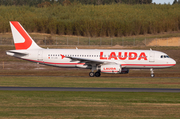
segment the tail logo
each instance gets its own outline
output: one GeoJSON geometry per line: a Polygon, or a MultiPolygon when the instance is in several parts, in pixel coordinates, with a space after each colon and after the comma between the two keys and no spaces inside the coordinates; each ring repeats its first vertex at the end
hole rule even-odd
{"type": "Polygon", "coordinates": [[[11,21],[11,23],[14,27],[19,33],[23,38],[25,41],[22,43],[16,43],[15,41],[15,46],[16,50],[28,49],[32,44],[32,40],[31,39],[27,33],[19,23],[20,22],[15,21],[11,21]]]}

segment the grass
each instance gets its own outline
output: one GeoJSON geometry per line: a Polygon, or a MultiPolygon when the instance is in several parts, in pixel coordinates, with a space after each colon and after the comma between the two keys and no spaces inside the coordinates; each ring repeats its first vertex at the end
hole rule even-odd
{"type": "Polygon", "coordinates": [[[28,91],[0,91],[0,103],[1,101],[0,110],[0,118],[58,118],[91,119],[102,119],[133,118],[159,119],[160,118],[166,119],[173,118],[180,118],[180,97],[179,93],[131,93],[109,92],[64,92],[28,91]]]}
{"type": "Polygon", "coordinates": [[[87,87],[112,88],[180,88],[180,83],[179,78],[131,78],[123,77],[119,78],[115,77],[102,77],[98,78],[82,77],[47,77],[41,76],[43,77],[33,76],[34,77],[28,76],[1,76],[0,85],[1,86],[23,87],[87,87]]]}

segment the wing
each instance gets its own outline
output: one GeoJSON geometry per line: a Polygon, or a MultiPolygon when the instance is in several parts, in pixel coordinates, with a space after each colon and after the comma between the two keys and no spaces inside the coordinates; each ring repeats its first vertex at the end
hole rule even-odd
{"type": "Polygon", "coordinates": [[[92,64],[103,64],[110,63],[112,62],[98,60],[90,59],[86,58],[72,57],[65,56],[61,55],[63,57],[72,59],[72,63],[74,61],[80,61],[80,63],[83,62],[81,63],[92,64]]]}
{"type": "MultiPolygon", "coordinates": [[[[121,63],[119,62],[120,63],[108,61],[97,60],[85,58],[73,57],[71,57],[60,55],[65,58],[69,58],[72,59],[72,63],[74,61],[81,61],[78,63],[84,63],[88,65],[93,65],[91,64],[95,65],[99,65],[104,64],[102,65],[107,64],[105,65],[110,64],[114,64],[118,65],[116,64],[120,65],[125,63],[121,61],[121,63]]],[[[122,68],[125,66],[121,66],[122,68]]]]}

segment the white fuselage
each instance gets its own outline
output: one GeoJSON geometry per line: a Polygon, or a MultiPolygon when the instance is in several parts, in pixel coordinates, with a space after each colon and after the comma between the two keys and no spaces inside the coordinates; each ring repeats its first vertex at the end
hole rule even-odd
{"type": "MultiPolygon", "coordinates": [[[[168,57],[165,53],[157,51],[147,50],[104,50],[84,49],[41,49],[37,50],[16,50],[14,51],[29,54],[22,57],[18,57],[29,61],[37,62],[42,64],[60,67],[79,68],[87,68],[91,69],[91,65],[86,64],[86,62],[77,60],[73,60],[67,57],[74,57],[92,60],[97,60],[105,62],[109,62],[113,63],[118,64],[123,68],[131,69],[132,68],[138,69],[145,68],[165,68],[174,66],[176,63],[173,59],[168,57]]],[[[13,56],[13,53],[9,53],[9,55],[13,56]]],[[[19,56],[14,56],[17,57],[19,56]]]]}

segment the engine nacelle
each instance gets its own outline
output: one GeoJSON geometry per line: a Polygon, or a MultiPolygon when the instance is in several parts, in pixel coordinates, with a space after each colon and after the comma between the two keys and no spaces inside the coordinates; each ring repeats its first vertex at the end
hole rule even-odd
{"type": "Polygon", "coordinates": [[[122,68],[122,70],[120,74],[128,74],[129,73],[129,69],[122,68]]]}
{"type": "Polygon", "coordinates": [[[121,69],[120,65],[114,65],[116,64],[112,65],[102,65],[101,68],[101,72],[104,73],[115,73],[116,74],[121,73],[121,69]]]}

